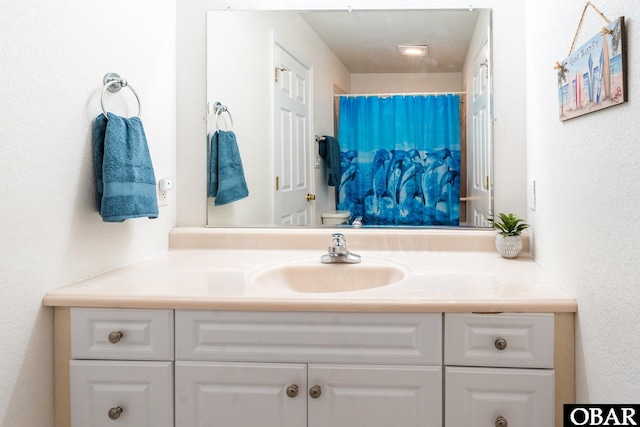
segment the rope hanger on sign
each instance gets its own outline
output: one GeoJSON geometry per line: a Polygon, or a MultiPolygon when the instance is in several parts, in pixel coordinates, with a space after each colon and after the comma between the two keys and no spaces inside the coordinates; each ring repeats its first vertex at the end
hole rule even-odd
{"type": "MultiPolygon", "coordinates": [[[[572,42],[571,47],[567,56],[571,56],[575,47],[575,44],[578,38],[583,22],[586,12],[589,6],[595,10],[606,23],[609,26],[611,22],[594,4],[589,1],[588,0],[583,9],[579,22],[578,27],[575,34],[572,42]]],[[[613,31],[603,26],[601,32],[602,35],[611,34],[613,31]]],[[[556,61],[554,68],[559,70],[563,69],[563,65],[556,61]]]]}

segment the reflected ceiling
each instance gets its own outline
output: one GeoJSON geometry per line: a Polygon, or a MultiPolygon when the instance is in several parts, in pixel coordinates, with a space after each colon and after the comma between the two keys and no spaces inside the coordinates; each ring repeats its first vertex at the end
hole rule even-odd
{"type": "Polygon", "coordinates": [[[422,10],[387,13],[376,11],[353,11],[349,13],[342,11],[324,11],[302,12],[301,15],[346,67],[352,73],[442,73],[461,72],[480,11],[458,10],[422,10]],[[407,57],[399,54],[397,45],[425,45],[429,45],[429,54],[425,57],[407,57]]]}

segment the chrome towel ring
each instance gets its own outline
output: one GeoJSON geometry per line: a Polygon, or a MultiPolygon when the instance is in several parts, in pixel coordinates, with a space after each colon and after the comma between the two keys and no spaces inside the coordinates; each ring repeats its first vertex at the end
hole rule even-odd
{"type": "Polygon", "coordinates": [[[103,81],[104,87],[102,93],[101,99],[101,103],[103,114],[108,119],[107,113],[104,102],[104,97],[107,90],[113,93],[117,92],[121,89],[125,87],[129,88],[134,95],[137,101],[138,105],[138,112],[137,117],[139,118],[141,114],[141,104],[140,99],[137,93],[131,85],[129,85],[126,79],[122,78],[116,73],[108,73],[104,76],[103,81]]]}
{"type": "Polygon", "coordinates": [[[232,116],[227,107],[227,106],[223,105],[219,102],[214,103],[215,122],[216,126],[216,130],[220,130],[218,122],[220,116],[224,111],[228,114],[230,121],[230,127],[229,131],[233,131],[234,125],[232,116]]]}

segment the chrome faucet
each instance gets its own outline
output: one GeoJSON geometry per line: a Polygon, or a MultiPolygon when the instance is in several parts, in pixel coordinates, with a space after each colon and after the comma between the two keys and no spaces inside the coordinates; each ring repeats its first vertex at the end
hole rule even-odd
{"type": "Polygon", "coordinates": [[[348,251],[346,245],[346,237],[341,233],[334,233],[332,236],[332,245],[328,247],[328,253],[321,256],[321,263],[346,263],[350,264],[359,263],[361,259],[360,255],[355,254],[348,251]]]}

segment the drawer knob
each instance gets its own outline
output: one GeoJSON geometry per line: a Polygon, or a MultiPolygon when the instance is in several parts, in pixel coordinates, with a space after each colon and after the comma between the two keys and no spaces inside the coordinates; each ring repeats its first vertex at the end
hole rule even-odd
{"type": "Polygon", "coordinates": [[[495,422],[495,427],[508,427],[508,424],[507,420],[503,417],[502,416],[498,416],[495,422]]]}
{"type": "Polygon", "coordinates": [[[314,399],[316,399],[320,397],[321,395],[321,387],[317,385],[312,386],[309,391],[309,396],[314,399]]]}
{"type": "Polygon", "coordinates": [[[119,331],[114,331],[110,333],[109,332],[108,338],[109,342],[113,344],[119,343],[122,337],[123,337],[123,333],[119,331]]]}
{"type": "Polygon", "coordinates": [[[119,407],[114,407],[110,409],[109,408],[108,415],[111,420],[118,420],[120,417],[123,410],[122,408],[118,406],[119,407]]]}
{"type": "Polygon", "coordinates": [[[496,339],[494,343],[496,349],[501,351],[506,349],[507,347],[507,340],[501,337],[500,337],[496,339]]]}
{"type": "Polygon", "coordinates": [[[295,384],[291,384],[293,385],[289,385],[286,390],[286,393],[288,397],[293,398],[297,397],[299,390],[297,385],[295,384]]]}

